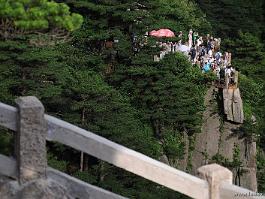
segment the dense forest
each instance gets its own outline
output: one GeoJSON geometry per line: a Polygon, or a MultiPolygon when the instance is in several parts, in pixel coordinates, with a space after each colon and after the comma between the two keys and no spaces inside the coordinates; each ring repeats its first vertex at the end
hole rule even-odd
{"type": "MultiPolygon", "coordinates": [[[[0,101],[12,105],[16,97],[32,95],[37,96],[45,106],[46,112],[50,114],[154,158],[159,160],[164,154],[173,167],[176,160],[184,154],[183,132],[192,140],[194,134],[201,132],[204,95],[214,79],[214,75],[202,73],[198,67],[193,67],[189,60],[183,54],[169,54],[159,63],[153,61],[153,55],[161,50],[155,47],[156,39],[145,36],[146,32],[161,28],[168,28],[176,32],[183,31],[185,36],[191,28],[201,35],[211,34],[222,39],[222,48],[231,52],[233,56],[232,63],[240,72],[240,87],[244,103],[245,122],[241,128],[244,135],[256,140],[258,148],[257,160],[259,192],[265,192],[265,55],[264,47],[265,35],[264,23],[265,11],[265,0],[241,0],[151,0],[140,1],[132,0],[70,0],[50,2],[45,0],[30,1],[20,0],[9,7],[6,0],[0,0],[0,101]],[[24,10],[26,6],[35,8],[28,12],[24,10]],[[254,115],[256,122],[252,121],[254,115]]],[[[130,198],[186,198],[181,195],[112,166],[91,156],[85,155],[82,165],[80,165],[80,152],[56,143],[47,143],[49,165],[90,183],[130,198]]],[[[0,153],[12,155],[12,134],[1,128],[0,141],[0,153]]]]}

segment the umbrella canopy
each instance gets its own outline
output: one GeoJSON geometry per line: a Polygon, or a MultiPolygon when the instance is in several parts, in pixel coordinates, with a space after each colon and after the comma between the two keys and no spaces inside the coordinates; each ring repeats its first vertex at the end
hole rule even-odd
{"type": "Polygon", "coordinates": [[[175,37],[175,36],[174,32],[168,29],[160,29],[156,31],[156,30],[151,31],[149,34],[150,36],[161,37],[175,37]]]}

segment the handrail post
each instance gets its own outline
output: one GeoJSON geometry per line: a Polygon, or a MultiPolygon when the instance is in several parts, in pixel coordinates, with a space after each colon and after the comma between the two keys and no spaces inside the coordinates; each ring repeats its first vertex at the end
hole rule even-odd
{"type": "Polygon", "coordinates": [[[225,74],[225,89],[228,89],[229,87],[229,80],[230,82],[229,75],[227,74],[225,74]]]}
{"type": "Polygon", "coordinates": [[[221,199],[220,196],[220,184],[223,182],[225,182],[229,184],[232,184],[232,172],[226,168],[221,166],[217,164],[209,164],[211,165],[206,165],[199,168],[198,170],[200,177],[204,178],[203,179],[208,181],[209,185],[209,199],[221,199]]]}
{"type": "Polygon", "coordinates": [[[46,158],[46,139],[47,127],[46,122],[44,118],[44,108],[41,102],[35,97],[30,96],[28,97],[20,97],[16,99],[16,103],[18,108],[18,130],[16,134],[16,138],[15,151],[18,164],[18,178],[20,185],[33,180],[41,178],[46,178],[47,159],[46,158]]]}
{"type": "Polygon", "coordinates": [[[237,88],[238,88],[239,74],[239,72],[237,71],[235,71],[234,80],[236,89],[237,88]]]}

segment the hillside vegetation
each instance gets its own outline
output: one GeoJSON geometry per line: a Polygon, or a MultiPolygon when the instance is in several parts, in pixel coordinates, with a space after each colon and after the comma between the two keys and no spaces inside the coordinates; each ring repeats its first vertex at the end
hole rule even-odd
{"type": "MultiPolygon", "coordinates": [[[[265,78],[265,57],[262,36],[265,32],[262,25],[264,10],[260,7],[265,4],[260,0],[247,5],[242,1],[221,0],[217,5],[215,1],[165,0],[147,0],[143,1],[127,0],[69,0],[52,2],[40,0],[32,4],[25,0],[17,1],[17,4],[4,6],[7,0],[0,0],[0,18],[12,25],[13,30],[7,31],[0,26],[0,101],[11,105],[18,96],[35,95],[42,101],[48,113],[121,144],[157,159],[166,156],[171,164],[184,154],[183,132],[187,133],[192,141],[192,135],[201,131],[204,96],[209,85],[213,79],[212,74],[203,74],[199,68],[193,66],[183,54],[169,54],[160,62],[153,62],[153,55],[161,50],[153,47],[156,39],[143,37],[147,31],[160,28],[169,28],[175,32],[182,31],[186,36],[191,27],[202,35],[209,33],[224,38],[222,45],[233,53],[233,63],[241,72],[240,88],[243,96],[246,118],[243,128],[246,137],[255,134],[259,145],[259,154],[258,158],[260,191],[265,191],[265,159],[264,155],[265,145],[265,106],[265,78]],[[258,119],[254,126],[251,120],[253,114],[258,119]],[[223,5],[227,5],[225,15],[220,11],[223,5]],[[31,13],[27,10],[23,10],[24,6],[32,7],[31,13]],[[252,7],[248,11],[245,6],[252,7]],[[132,42],[136,39],[137,46],[132,42]],[[116,41],[109,45],[109,41],[116,41]],[[253,21],[256,25],[252,27],[253,21]]],[[[130,198],[158,199],[165,198],[185,198],[181,195],[116,168],[106,163],[89,156],[84,156],[83,170],[80,172],[80,152],[56,143],[48,143],[49,164],[54,167],[90,183],[130,198]]],[[[13,154],[9,149],[12,138],[9,133],[1,128],[0,141],[0,153],[13,154]]]]}

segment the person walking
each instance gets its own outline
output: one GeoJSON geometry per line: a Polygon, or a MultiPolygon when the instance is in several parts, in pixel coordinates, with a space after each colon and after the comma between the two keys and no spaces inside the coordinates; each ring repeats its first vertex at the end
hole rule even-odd
{"type": "Polygon", "coordinates": [[[189,32],[188,37],[188,45],[190,49],[192,47],[193,39],[193,33],[192,28],[189,32]]]}
{"type": "Polygon", "coordinates": [[[179,31],[178,37],[179,39],[178,44],[179,46],[182,45],[182,41],[183,35],[182,31],[179,31]]]}
{"type": "Polygon", "coordinates": [[[191,61],[193,65],[194,64],[196,55],[196,50],[194,45],[193,44],[190,50],[191,61]]]}

